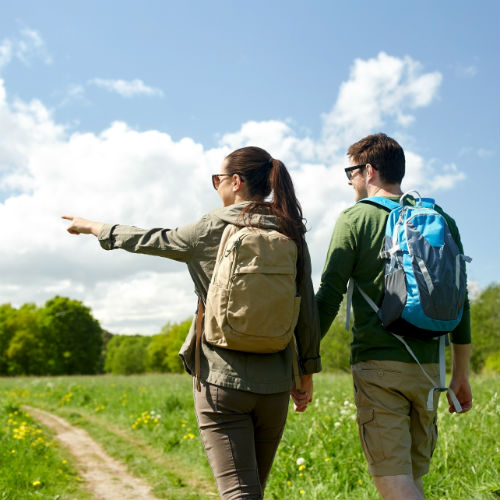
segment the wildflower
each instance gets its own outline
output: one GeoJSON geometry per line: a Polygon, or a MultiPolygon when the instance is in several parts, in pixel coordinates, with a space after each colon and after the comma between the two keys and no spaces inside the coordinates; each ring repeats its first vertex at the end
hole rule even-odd
{"type": "Polygon", "coordinates": [[[65,460],[61,460],[63,461],[61,462],[63,465],[67,464],[67,460],[63,459],[65,460]]]}
{"type": "Polygon", "coordinates": [[[16,452],[17,451],[13,449],[12,451],[11,449],[11,454],[15,454],[16,452]]]}
{"type": "Polygon", "coordinates": [[[302,471],[306,469],[306,466],[303,464],[299,466],[299,471],[302,471]]]}
{"type": "Polygon", "coordinates": [[[337,422],[334,423],[334,427],[337,428],[341,426],[341,423],[337,421],[337,422]]]}
{"type": "Polygon", "coordinates": [[[292,482],[289,480],[288,479],[287,484],[288,486],[292,486],[292,482]]]}
{"type": "Polygon", "coordinates": [[[363,485],[363,482],[360,478],[358,481],[358,485],[361,486],[363,485]]]}
{"type": "Polygon", "coordinates": [[[302,489],[298,492],[302,495],[306,494],[305,493],[305,490],[302,489]]]}
{"type": "Polygon", "coordinates": [[[37,480],[36,480],[32,482],[32,485],[36,487],[36,486],[40,486],[41,485],[41,481],[37,480]]]}
{"type": "Polygon", "coordinates": [[[296,464],[299,466],[303,465],[305,463],[305,459],[303,457],[299,457],[296,461],[296,464]]]}
{"type": "Polygon", "coordinates": [[[326,457],[325,460],[325,462],[328,462],[332,459],[330,457],[326,457]]]}

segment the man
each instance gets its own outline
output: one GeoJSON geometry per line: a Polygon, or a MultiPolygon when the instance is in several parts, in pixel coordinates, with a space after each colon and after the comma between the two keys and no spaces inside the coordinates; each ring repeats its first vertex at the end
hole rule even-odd
{"type": "MultiPolygon", "coordinates": [[[[356,281],[352,299],[354,318],[351,359],[359,433],[363,450],[376,487],[383,499],[424,499],[421,477],[427,473],[437,437],[436,410],[439,393],[435,392],[434,410],[427,410],[427,397],[431,385],[402,343],[382,326],[376,314],[358,290],[358,286],[380,307],[384,293],[384,261],[378,256],[383,247],[388,211],[377,205],[363,202],[354,205],[342,212],[336,223],[327,256],[320,287],[316,295],[320,316],[322,336],[326,334],[337,313],[350,278],[356,281]]],[[[401,184],[405,171],[405,157],[401,146],[394,140],[381,133],[366,137],[350,147],[347,154],[351,164],[346,170],[349,185],[353,187],[356,201],[373,196],[382,196],[398,202],[402,193],[401,184]]],[[[466,299],[462,320],[451,334],[453,363],[452,378],[450,384],[465,412],[472,407],[472,396],[468,378],[468,369],[470,353],[470,318],[469,305],[466,299]]],[[[438,350],[440,342],[433,340],[419,340],[406,338],[407,342],[428,374],[435,380],[439,380],[438,350]]],[[[454,240],[462,252],[458,230],[453,219],[436,207],[445,217],[454,240]]],[[[456,411],[450,401],[450,412],[456,411]]]]}

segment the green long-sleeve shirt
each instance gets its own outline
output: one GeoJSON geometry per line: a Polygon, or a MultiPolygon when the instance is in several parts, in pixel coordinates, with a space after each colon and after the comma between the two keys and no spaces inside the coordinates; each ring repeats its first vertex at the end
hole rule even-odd
{"type": "MultiPolygon", "coordinates": [[[[382,208],[368,203],[358,203],[341,213],[334,228],[319,289],[316,295],[320,318],[322,337],[326,334],[338,311],[351,276],[361,288],[376,304],[381,304],[384,292],[384,261],[378,256],[383,247],[388,212],[382,208]]],[[[377,316],[355,287],[352,300],[354,320],[351,348],[351,364],[368,360],[390,360],[408,362],[415,362],[403,345],[391,334],[383,328],[377,316]]],[[[438,362],[438,341],[406,340],[422,364],[438,362]]],[[[451,334],[452,343],[467,344],[471,342],[469,303],[466,299],[462,320],[451,334]]],[[[455,221],[440,208],[435,209],[444,216],[450,228],[451,233],[461,252],[463,251],[459,233],[455,221]]],[[[390,200],[399,201],[398,197],[389,197],[390,200]]]]}

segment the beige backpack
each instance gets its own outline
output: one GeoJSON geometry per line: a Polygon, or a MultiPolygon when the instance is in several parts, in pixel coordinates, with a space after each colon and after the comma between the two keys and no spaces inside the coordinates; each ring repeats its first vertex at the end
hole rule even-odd
{"type": "MultiPolygon", "coordinates": [[[[207,343],[228,349],[256,353],[273,353],[283,350],[294,338],[294,332],[300,308],[300,298],[296,293],[296,275],[297,247],[294,241],[275,230],[264,229],[255,227],[240,227],[229,224],[223,233],[211,282],[207,294],[204,318],[204,335],[207,343]]],[[[199,340],[201,336],[201,321],[203,313],[203,304],[200,300],[197,327],[197,349],[199,358],[199,340]]],[[[294,375],[297,385],[298,379],[298,368],[294,342],[293,344],[294,375]]]]}

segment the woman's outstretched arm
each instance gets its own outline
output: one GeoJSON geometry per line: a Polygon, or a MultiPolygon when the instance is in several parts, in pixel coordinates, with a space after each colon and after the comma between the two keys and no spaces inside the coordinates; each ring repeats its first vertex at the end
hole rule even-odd
{"type": "Polygon", "coordinates": [[[62,216],[62,218],[71,221],[71,223],[68,227],[67,230],[69,233],[78,235],[81,234],[93,234],[94,236],[98,236],[104,224],[100,222],[91,221],[83,218],[71,216],[62,216]]]}

